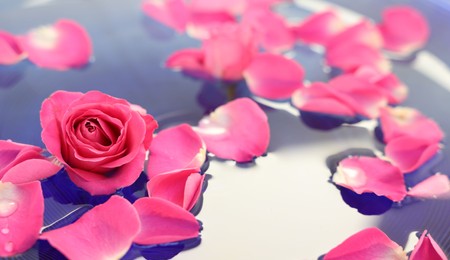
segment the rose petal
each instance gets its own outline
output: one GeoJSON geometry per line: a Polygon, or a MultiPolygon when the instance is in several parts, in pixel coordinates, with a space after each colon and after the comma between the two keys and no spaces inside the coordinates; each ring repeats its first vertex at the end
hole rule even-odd
{"type": "Polygon", "coordinates": [[[390,240],[388,236],[378,229],[373,227],[365,229],[351,236],[330,251],[324,256],[324,260],[345,259],[389,259],[406,260],[407,257],[401,246],[390,240]]]}
{"type": "Polygon", "coordinates": [[[189,5],[190,9],[196,12],[205,12],[209,13],[220,12],[226,12],[230,14],[237,14],[242,13],[245,7],[246,2],[243,0],[216,0],[212,1],[208,0],[191,0],[189,5]]]}
{"type": "Polygon", "coordinates": [[[385,153],[388,158],[404,173],[409,173],[417,169],[427,161],[430,159],[439,151],[440,147],[438,143],[434,143],[427,140],[422,139],[409,136],[403,136],[392,140],[386,145],[385,149],[385,153]]]}
{"type": "Polygon", "coordinates": [[[181,70],[193,75],[194,77],[205,78],[205,74],[206,75],[210,74],[204,66],[204,54],[203,50],[195,49],[185,49],[174,52],[166,61],[165,64],[168,68],[177,69],[181,70]]]}
{"type": "Polygon", "coordinates": [[[378,49],[369,46],[364,44],[358,43],[349,43],[345,44],[341,44],[332,48],[326,50],[325,57],[326,62],[329,66],[336,67],[341,69],[345,72],[355,71],[358,67],[363,66],[369,66],[374,67],[382,72],[389,72],[391,67],[390,63],[382,54],[378,49]]]}
{"type": "Polygon", "coordinates": [[[244,77],[251,92],[256,95],[266,98],[273,99],[286,99],[290,97],[294,91],[302,87],[303,83],[304,71],[300,64],[292,60],[280,55],[267,53],[263,53],[255,56],[250,65],[246,69],[244,73],[244,77]]]}
{"type": "Polygon", "coordinates": [[[218,108],[208,116],[204,118],[199,122],[199,126],[197,132],[202,138],[206,144],[208,150],[220,158],[235,160],[239,162],[245,162],[250,161],[255,157],[264,154],[269,144],[270,132],[267,117],[263,110],[253,101],[247,98],[241,98],[232,101],[218,108]]]}
{"type": "Polygon", "coordinates": [[[190,16],[188,8],[183,0],[144,0],[142,3],[142,9],[145,14],[161,23],[170,27],[178,31],[178,32],[182,32],[186,29],[186,25],[188,21],[190,16]]]}
{"type": "Polygon", "coordinates": [[[133,204],[139,215],[141,223],[142,224],[140,233],[135,237],[134,242],[140,244],[158,244],[178,241],[196,237],[199,235],[200,225],[192,214],[177,205],[165,200],[157,198],[140,198],[133,204]]]}
{"type": "Polygon", "coordinates": [[[194,38],[201,39],[207,39],[211,37],[215,30],[216,30],[222,26],[226,26],[228,24],[232,25],[236,24],[236,20],[234,16],[226,12],[222,11],[216,12],[191,12],[190,19],[187,25],[187,31],[188,35],[194,38]]]}
{"type": "Polygon", "coordinates": [[[438,124],[433,120],[427,117],[417,110],[413,108],[405,107],[397,107],[393,108],[389,107],[381,108],[380,115],[380,122],[385,142],[388,143],[392,140],[402,136],[420,136],[421,139],[427,140],[430,142],[439,142],[444,138],[444,134],[438,124]]]}
{"type": "Polygon", "coordinates": [[[20,61],[26,57],[26,55],[23,51],[22,48],[19,43],[18,39],[13,35],[5,31],[0,30],[0,54],[1,52],[0,61],[0,65],[10,65],[18,63],[20,61]]]}
{"type": "Polygon", "coordinates": [[[202,188],[203,181],[205,176],[200,174],[197,169],[184,169],[181,170],[160,174],[151,178],[147,185],[149,197],[158,197],[172,202],[187,210],[191,210],[199,198],[202,188]]]}
{"type": "Polygon", "coordinates": [[[288,28],[287,24],[283,17],[276,14],[271,10],[266,8],[253,8],[247,10],[242,17],[241,23],[245,24],[254,29],[261,45],[265,49],[271,52],[279,52],[284,51],[290,49],[293,45],[295,40],[293,34],[288,28]]]}
{"type": "Polygon", "coordinates": [[[336,13],[333,9],[321,12],[315,13],[311,15],[301,22],[299,25],[295,26],[291,29],[296,38],[305,43],[310,44],[318,44],[326,46],[330,39],[335,36],[345,28],[345,24],[336,13]]]}
{"type": "Polygon", "coordinates": [[[23,162],[11,168],[3,177],[1,181],[4,182],[9,182],[17,184],[30,182],[47,178],[57,173],[61,168],[61,166],[56,165],[53,163],[44,159],[30,159],[23,162]]]}
{"type": "Polygon", "coordinates": [[[31,31],[20,39],[24,50],[28,55],[30,61],[41,67],[62,70],[81,67],[87,64],[92,54],[92,44],[89,36],[84,28],[75,21],[64,19],[58,21],[53,25],[45,26],[37,28],[31,31]]]}
{"type": "Polygon", "coordinates": [[[196,132],[187,124],[183,124],[178,126],[166,129],[162,131],[155,137],[152,145],[150,148],[150,154],[147,169],[147,173],[150,178],[161,173],[190,168],[200,170],[200,168],[206,160],[206,146],[196,132]]]}
{"type": "Polygon", "coordinates": [[[431,236],[431,235],[427,233],[426,229],[422,234],[418,242],[415,246],[414,249],[411,254],[409,259],[412,260],[419,260],[423,259],[432,260],[446,260],[448,259],[443,251],[431,236]]]}
{"type": "Polygon", "coordinates": [[[367,20],[363,20],[352,26],[347,28],[337,35],[331,39],[329,41],[326,47],[328,52],[331,49],[344,45],[350,45],[361,44],[375,49],[379,49],[383,47],[383,38],[377,27],[374,24],[367,20]]]}
{"type": "Polygon", "coordinates": [[[413,187],[408,191],[408,195],[414,197],[427,199],[425,198],[446,198],[450,197],[450,183],[448,175],[438,173],[431,176],[419,183],[413,187]]]}
{"type": "Polygon", "coordinates": [[[112,196],[108,201],[94,208],[86,213],[74,223],[58,229],[43,233],[40,238],[48,240],[50,244],[61,252],[67,257],[71,259],[119,259],[126,253],[131,245],[134,238],[138,233],[140,229],[139,217],[133,206],[126,200],[118,196],[112,196]]]}
{"type": "Polygon", "coordinates": [[[24,144],[19,143],[8,140],[0,140],[0,178],[2,178],[5,173],[15,166],[27,160],[32,159],[44,159],[44,157],[40,154],[44,151],[40,147],[24,144]]]}
{"type": "Polygon", "coordinates": [[[345,187],[359,194],[366,192],[372,192],[379,196],[384,196],[394,201],[401,201],[406,195],[406,189],[403,176],[399,169],[388,162],[375,157],[350,157],[341,161],[338,166],[337,171],[333,176],[333,182],[338,185],[345,187]]]}
{"type": "Polygon", "coordinates": [[[0,233],[0,256],[4,257],[13,256],[22,253],[31,248],[38,238],[40,230],[43,224],[44,210],[44,202],[40,182],[36,181],[23,184],[16,184],[0,182],[0,233]]]}
{"type": "Polygon", "coordinates": [[[424,46],[430,34],[428,24],[426,20],[418,10],[408,6],[392,6],[385,9],[382,14],[382,21],[378,26],[384,40],[384,48],[388,50],[402,54],[408,54],[424,46]]]}

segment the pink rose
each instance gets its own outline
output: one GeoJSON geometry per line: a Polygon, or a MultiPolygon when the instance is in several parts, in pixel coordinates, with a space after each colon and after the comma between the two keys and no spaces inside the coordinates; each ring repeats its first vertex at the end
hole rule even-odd
{"type": "Polygon", "coordinates": [[[149,148],[152,138],[153,131],[157,128],[157,122],[140,107],[129,103],[125,100],[112,97],[98,91],[90,91],[85,94],[76,92],[57,91],[44,101],[40,113],[42,130],[42,139],[47,148],[60,162],[64,164],[71,180],[77,185],[94,195],[113,193],[116,189],[131,185],[139,176],[144,166],[146,152],[149,148]]]}

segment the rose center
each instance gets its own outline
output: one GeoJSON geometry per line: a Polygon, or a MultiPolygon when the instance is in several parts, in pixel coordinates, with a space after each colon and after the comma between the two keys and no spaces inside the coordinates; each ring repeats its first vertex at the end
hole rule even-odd
{"type": "Polygon", "coordinates": [[[100,123],[99,123],[98,119],[94,118],[90,118],[84,121],[83,136],[89,140],[100,144],[104,146],[108,146],[112,144],[111,140],[102,128],[100,123]]]}

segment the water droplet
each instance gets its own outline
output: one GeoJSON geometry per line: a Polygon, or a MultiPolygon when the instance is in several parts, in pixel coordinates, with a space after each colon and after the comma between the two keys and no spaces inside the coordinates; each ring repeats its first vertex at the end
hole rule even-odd
{"type": "Polygon", "coordinates": [[[9,233],[10,232],[9,228],[2,228],[0,231],[1,233],[5,235],[9,233]]]}
{"type": "Polygon", "coordinates": [[[8,199],[0,199],[0,217],[7,217],[11,215],[17,210],[18,206],[16,202],[8,199]]]}
{"type": "Polygon", "coordinates": [[[10,241],[6,243],[5,242],[4,249],[5,251],[9,253],[13,251],[14,247],[13,243],[10,241]]]}

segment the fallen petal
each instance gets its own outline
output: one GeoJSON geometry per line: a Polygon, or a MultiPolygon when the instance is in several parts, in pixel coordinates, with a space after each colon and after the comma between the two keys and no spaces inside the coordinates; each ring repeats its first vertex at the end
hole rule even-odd
{"type": "Polygon", "coordinates": [[[372,157],[364,157],[350,157],[345,159],[340,162],[337,168],[337,172],[333,176],[332,181],[336,184],[349,189],[359,194],[366,192],[372,192],[379,196],[384,196],[394,201],[401,201],[406,195],[406,189],[402,173],[398,168],[386,161],[372,157]]]}
{"type": "Polygon", "coordinates": [[[379,49],[383,47],[383,38],[377,27],[374,24],[367,20],[362,20],[356,24],[347,28],[338,34],[329,41],[326,47],[328,51],[329,50],[336,47],[344,45],[348,45],[361,44],[375,49],[379,49]]]}
{"type": "Polygon", "coordinates": [[[273,99],[285,99],[290,98],[293,92],[303,86],[304,71],[300,64],[292,60],[280,55],[267,53],[263,53],[255,56],[251,63],[244,72],[244,77],[251,92],[256,95],[264,98],[273,99]]]}
{"type": "Polygon", "coordinates": [[[61,167],[45,159],[29,159],[11,168],[3,177],[1,181],[4,182],[9,182],[17,184],[30,182],[47,178],[57,173],[61,168],[61,167]]]}
{"type": "Polygon", "coordinates": [[[255,102],[248,98],[239,98],[228,103],[218,108],[208,116],[201,120],[196,131],[202,138],[206,144],[208,151],[221,158],[235,160],[238,162],[246,162],[251,161],[254,157],[263,155],[266,151],[270,140],[270,130],[267,117],[263,110],[255,102]]]}
{"type": "Polygon", "coordinates": [[[382,14],[382,20],[378,26],[384,40],[384,48],[391,51],[404,55],[406,55],[424,46],[428,39],[430,34],[428,24],[426,20],[418,10],[408,6],[392,6],[385,9],[382,14]]]}
{"type": "Polygon", "coordinates": [[[439,174],[435,174],[419,183],[413,187],[408,191],[408,195],[414,197],[426,199],[427,198],[450,198],[450,181],[448,176],[444,174],[439,174]]]}
{"type": "Polygon", "coordinates": [[[188,35],[194,38],[201,39],[207,39],[211,37],[215,30],[216,30],[222,26],[226,26],[228,24],[236,24],[236,18],[232,15],[227,12],[220,11],[218,12],[191,12],[189,21],[187,25],[187,31],[188,35]]]}
{"type": "Polygon", "coordinates": [[[402,260],[406,260],[407,258],[406,254],[400,246],[390,239],[387,235],[377,228],[374,227],[365,229],[351,236],[330,251],[324,256],[323,260],[354,259],[383,259],[402,260]]]}
{"type": "Polygon", "coordinates": [[[187,23],[189,19],[189,12],[188,8],[183,0],[144,0],[142,3],[142,9],[145,14],[159,22],[172,28],[180,32],[185,31],[187,23]]]}
{"type": "Polygon", "coordinates": [[[158,134],[153,140],[150,150],[150,154],[147,167],[147,173],[150,178],[162,173],[190,168],[199,170],[205,161],[206,159],[206,147],[203,141],[195,131],[188,124],[183,124],[181,125],[166,129],[158,133],[158,134]]]}
{"type": "Polygon", "coordinates": [[[21,38],[21,43],[24,50],[28,55],[29,60],[39,66],[45,68],[62,70],[82,67],[88,63],[92,54],[92,44],[89,35],[83,27],[74,21],[65,19],[61,19],[52,25],[44,26],[34,29],[21,38]]]}
{"type": "Polygon", "coordinates": [[[423,259],[432,260],[446,260],[448,259],[443,251],[431,236],[431,235],[427,233],[426,229],[422,234],[420,238],[418,243],[415,245],[414,249],[411,254],[409,259],[412,260],[419,260],[423,259]]]}
{"type": "Polygon", "coordinates": [[[163,199],[157,198],[140,198],[133,204],[137,211],[142,225],[141,230],[134,240],[135,243],[147,245],[150,244],[159,244],[178,241],[196,237],[199,235],[200,225],[192,214],[179,206],[163,199]]]}
{"type": "Polygon", "coordinates": [[[18,63],[20,61],[26,57],[26,55],[23,51],[22,48],[19,43],[18,39],[13,35],[5,31],[0,31],[0,54],[1,52],[0,61],[0,65],[10,65],[18,63]]]}
{"type": "Polygon", "coordinates": [[[191,11],[198,12],[212,13],[217,12],[225,12],[231,14],[238,14],[242,13],[245,7],[246,1],[244,0],[216,0],[212,1],[208,0],[191,0],[189,6],[191,11]]]}
{"type": "Polygon", "coordinates": [[[133,206],[126,200],[118,196],[112,196],[108,201],[94,208],[86,213],[74,223],[61,228],[46,232],[41,235],[41,239],[45,239],[49,241],[51,245],[64,254],[67,258],[74,259],[119,259],[127,252],[131,245],[133,240],[140,230],[139,216],[133,206]]]}

